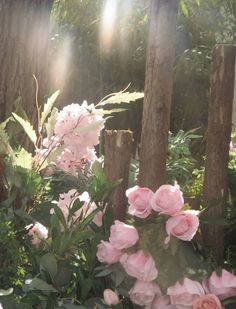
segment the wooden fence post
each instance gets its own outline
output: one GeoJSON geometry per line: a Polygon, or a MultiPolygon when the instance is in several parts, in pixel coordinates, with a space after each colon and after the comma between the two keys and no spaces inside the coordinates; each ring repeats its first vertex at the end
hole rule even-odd
{"type": "MultiPolygon", "coordinates": [[[[232,124],[232,112],[234,88],[234,74],[235,64],[236,46],[230,45],[216,45],[213,51],[213,67],[210,98],[208,112],[208,119],[207,142],[205,170],[203,194],[203,202],[205,207],[210,206],[205,215],[211,219],[215,217],[224,218],[225,214],[228,190],[227,177],[227,169],[229,154],[229,147],[232,124]]],[[[217,262],[223,261],[224,245],[224,227],[220,225],[208,224],[203,224],[202,228],[203,234],[203,241],[207,250],[215,257],[217,262]]]]}
{"type": "Polygon", "coordinates": [[[132,142],[133,144],[132,132],[127,130],[111,131],[113,130],[105,130],[105,143],[104,141],[105,150],[104,167],[105,173],[109,181],[113,182],[119,179],[123,179],[122,183],[117,188],[113,194],[112,199],[114,219],[117,219],[123,221],[125,220],[126,214],[127,199],[125,195],[125,192],[128,187],[129,173],[130,164],[132,153],[132,142]]]}
{"type": "Polygon", "coordinates": [[[175,58],[175,49],[176,25],[178,6],[178,0],[152,0],[151,5],[151,15],[147,56],[145,80],[145,91],[142,126],[140,157],[140,165],[138,183],[141,186],[146,186],[155,191],[161,185],[165,183],[166,160],[168,145],[168,137],[170,116],[173,76],[173,66],[175,58]]]}

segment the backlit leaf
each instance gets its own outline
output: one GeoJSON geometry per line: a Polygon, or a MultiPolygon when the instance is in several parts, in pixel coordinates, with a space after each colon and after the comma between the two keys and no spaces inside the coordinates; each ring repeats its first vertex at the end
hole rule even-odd
{"type": "Polygon", "coordinates": [[[41,127],[52,110],[54,104],[60,92],[58,89],[56,92],[51,95],[48,99],[46,104],[44,104],[44,107],[43,111],[41,115],[41,119],[40,121],[41,127]]]}
{"type": "Polygon", "coordinates": [[[25,132],[28,136],[29,138],[33,143],[35,146],[37,139],[37,137],[32,125],[27,121],[22,118],[16,114],[14,113],[12,113],[15,120],[21,125],[25,132]]]}
{"type": "Polygon", "coordinates": [[[58,109],[54,107],[52,110],[50,117],[48,119],[47,123],[45,125],[47,133],[47,137],[50,139],[52,137],[53,133],[57,118],[58,113],[58,109]]]}
{"type": "Polygon", "coordinates": [[[27,152],[23,147],[15,158],[14,163],[14,165],[20,166],[24,168],[30,169],[32,168],[33,160],[32,154],[28,152],[27,152]]]}
{"type": "Polygon", "coordinates": [[[101,105],[103,106],[109,104],[113,104],[128,103],[132,102],[144,97],[144,93],[142,92],[131,92],[133,93],[127,92],[119,92],[112,96],[111,96],[98,104],[99,106],[101,105]]]}

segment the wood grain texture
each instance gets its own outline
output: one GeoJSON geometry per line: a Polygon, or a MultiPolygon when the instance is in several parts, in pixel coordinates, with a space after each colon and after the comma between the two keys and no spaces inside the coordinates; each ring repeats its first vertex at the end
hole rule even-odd
{"type": "MultiPolygon", "coordinates": [[[[204,206],[211,206],[205,215],[212,219],[215,217],[220,218],[224,218],[225,214],[228,191],[227,170],[229,155],[229,148],[232,125],[232,112],[234,88],[234,72],[235,64],[236,46],[228,45],[217,45],[213,51],[213,63],[210,98],[208,110],[208,120],[207,141],[203,196],[204,206]]],[[[202,225],[203,236],[203,240],[207,249],[210,250],[218,262],[223,261],[224,245],[224,229],[221,225],[202,225]]]]}
{"type": "Polygon", "coordinates": [[[12,110],[15,100],[20,98],[23,105],[31,120],[36,115],[35,100],[35,91],[36,89],[33,74],[36,76],[39,86],[39,103],[43,103],[45,91],[47,76],[46,70],[47,66],[47,52],[50,14],[53,2],[53,0],[0,0],[0,91],[0,120],[4,120],[12,110]]]}
{"type": "Polygon", "coordinates": [[[109,181],[113,182],[119,179],[122,179],[122,183],[118,186],[114,193],[112,197],[113,212],[114,218],[123,221],[125,220],[127,208],[127,199],[125,193],[128,187],[129,174],[130,164],[132,153],[132,145],[133,143],[132,132],[127,130],[111,131],[113,130],[105,130],[105,152],[104,167],[105,173],[109,181]]]}
{"type": "Polygon", "coordinates": [[[139,185],[148,187],[155,190],[165,182],[166,159],[167,153],[171,103],[173,76],[173,67],[175,56],[176,18],[177,20],[178,0],[152,0],[149,40],[148,45],[145,84],[145,91],[143,115],[141,141],[140,160],[139,185]]]}

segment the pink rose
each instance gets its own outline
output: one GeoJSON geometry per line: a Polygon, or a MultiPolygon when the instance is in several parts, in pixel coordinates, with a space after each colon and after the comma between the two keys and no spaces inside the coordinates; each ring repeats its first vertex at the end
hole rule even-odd
{"type": "Polygon", "coordinates": [[[138,186],[134,186],[134,187],[127,190],[126,193],[127,198],[130,205],[128,209],[128,213],[134,216],[141,218],[145,218],[149,216],[152,210],[151,203],[152,198],[154,194],[150,189],[146,188],[142,188],[138,186]]]}
{"type": "Polygon", "coordinates": [[[31,236],[31,242],[33,245],[37,245],[41,243],[42,239],[47,239],[48,235],[48,231],[47,228],[38,222],[34,224],[32,228],[30,228],[30,226],[25,227],[28,229],[29,227],[30,229],[27,235],[31,236]]]}
{"type": "Polygon", "coordinates": [[[155,193],[152,200],[152,206],[153,210],[161,213],[162,214],[173,215],[181,211],[182,208],[184,204],[183,194],[179,189],[178,187],[169,185],[163,185],[159,187],[159,188],[155,193]]]}
{"type": "Polygon", "coordinates": [[[145,308],[146,309],[176,309],[176,306],[172,305],[169,297],[165,295],[166,296],[159,296],[159,295],[155,297],[151,304],[147,305],[145,308]]]}
{"type": "Polygon", "coordinates": [[[106,241],[101,241],[101,242],[97,247],[97,257],[100,262],[104,263],[111,264],[115,263],[119,261],[122,254],[123,253],[119,250],[113,247],[113,246],[110,242],[106,241]]]}
{"type": "Polygon", "coordinates": [[[218,298],[213,294],[209,294],[202,296],[196,299],[195,300],[193,304],[193,309],[206,309],[204,308],[211,309],[222,309],[221,303],[220,302],[218,298]]]}
{"type": "Polygon", "coordinates": [[[207,294],[208,293],[214,294],[218,296],[220,300],[223,300],[230,297],[235,296],[236,296],[236,276],[224,269],[223,268],[221,276],[218,276],[216,272],[213,272],[210,278],[206,278],[203,282],[203,286],[207,294]]]}
{"type": "Polygon", "coordinates": [[[103,293],[104,301],[106,305],[110,306],[115,305],[119,303],[119,298],[117,294],[113,291],[110,289],[105,289],[103,293]]]}
{"type": "Polygon", "coordinates": [[[132,289],[129,292],[130,298],[132,302],[141,306],[150,304],[153,300],[156,294],[157,295],[161,295],[161,292],[159,286],[153,282],[146,282],[137,280],[134,285],[132,289]]]}
{"type": "Polygon", "coordinates": [[[135,253],[130,255],[126,254],[123,254],[120,260],[120,262],[124,268],[128,275],[129,275],[143,281],[151,281],[157,278],[158,272],[155,266],[155,263],[151,255],[147,255],[141,250],[140,250],[135,253]]]}
{"type": "Polygon", "coordinates": [[[166,223],[166,231],[168,235],[166,242],[168,242],[170,238],[171,235],[185,241],[189,241],[193,238],[196,233],[199,226],[199,220],[197,216],[198,212],[193,210],[189,210],[187,211],[183,211],[183,212],[168,219],[166,223]]]}
{"type": "Polygon", "coordinates": [[[171,304],[175,305],[177,309],[188,309],[192,308],[193,302],[199,297],[205,294],[203,288],[199,282],[186,278],[184,278],[184,280],[182,284],[178,282],[177,282],[172,286],[167,289],[167,295],[169,295],[171,300],[171,304]]]}
{"type": "Polygon", "coordinates": [[[135,227],[126,224],[120,221],[116,220],[115,219],[115,224],[111,226],[110,232],[110,236],[109,240],[114,247],[119,250],[123,249],[128,248],[136,244],[139,239],[138,231],[137,231],[135,227]]]}

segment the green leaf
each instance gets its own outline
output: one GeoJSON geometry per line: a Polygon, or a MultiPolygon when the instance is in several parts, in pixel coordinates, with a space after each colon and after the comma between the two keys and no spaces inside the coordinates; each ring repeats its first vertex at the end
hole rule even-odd
{"type": "Polygon", "coordinates": [[[72,206],[69,210],[69,218],[71,218],[74,214],[74,213],[80,209],[81,209],[81,208],[84,204],[84,202],[81,202],[78,197],[77,199],[73,201],[73,205],[72,206]]]}
{"type": "Polygon", "coordinates": [[[97,276],[95,277],[104,277],[112,273],[112,269],[108,267],[107,267],[101,271],[95,275],[97,276]]]}
{"type": "Polygon", "coordinates": [[[187,17],[189,16],[189,11],[186,4],[184,0],[182,0],[180,3],[180,7],[184,15],[187,17]]]}
{"type": "Polygon", "coordinates": [[[80,224],[81,222],[81,227],[85,228],[87,226],[92,222],[95,216],[100,210],[98,207],[97,209],[96,209],[82,220],[81,220],[80,224]]]}
{"type": "Polygon", "coordinates": [[[22,148],[15,158],[13,165],[21,166],[23,168],[30,169],[32,168],[33,160],[32,154],[28,152],[23,148],[22,148]]]}
{"type": "Polygon", "coordinates": [[[170,249],[172,256],[175,256],[178,251],[179,245],[179,240],[177,238],[173,237],[171,237],[170,242],[170,249]]]}
{"type": "Polygon", "coordinates": [[[103,178],[104,173],[102,163],[100,161],[96,160],[95,160],[92,166],[92,170],[94,174],[97,178],[100,178],[102,176],[103,178]]]}
{"type": "Polygon", "coordinates": [[[5,296],[9,295],[13,293],[13,288],[10,288],[6,290],[2,289],[0,289],[0,296],[5,296]]]}
{"type": "Polygon", "coordinates": [[[47,137],[50,138],[52,137],[53,133],[57,118],[58,114],[58,109],[54,107],[52,110],[50,117],[48,119],[47,123],[45,125],[47,133],[47,137]]]}
{"type": "Polygon", "coordinates": [[[2,123],[0,125],[0,153],[8,154],[8,153],[12,155],[13,153],[13,151],[9,144],[9,139],[8,135],[5,131],[5,125],[6,124],[2,123]]]}
{"type": "Polygon", "coordinates": [[[47,253],[41,258],[40,263],[40,269],[45,270],[50,276],[53,279],[56,274],[57,274],[57,269],[58,269],[57,265],[57,261],[55,257],[52,253],[47,253]]]}
{"type": "Polygon", "coordinates": [[[41,118],[40,122],[41,126],[42,127],[46,119],[52,110],[54,104],[60,92],[58,89],[56,92],[51,95],[48,99],[46,104],[44,104],[44,108],[42,114],[41,113],[41,118]]]}
{"type": "Polygon", "coordinates": [[[29,285],[29,289],[32,290],[38,290],[52,292],[58,292],[54,287],[43,280],[39,278],[32,278],[34,279],[30,279],[26,280],[26,285],[29,285]]]}
{"type": "Polygon", "coordinates": [[[22,118],[16,114],[14,113],[12,113],[13,116],[16,121],[21,125],[25,132],[28,136],[29,138],[33,143],[35,146],[37,139],[37,137],[32,125],[27,121],[22,118]]]}
{"type": "Polygon", "coordinates": [[[102,106],[110,104],[131,103],[129,102],[135,101],[139,99],[144,97],[144,93],[142,92],[131,92],[133,93],[127,92],[119,92],[112,96],[111,96],[98,104],[97,106],[102,106]]]}
{"type": "Polygon", "coordinates": [[[102,120],[98,120],[95,122],[91,124],[83,126],[84,127],[78,127],[75,129],[74,130],[75,133],[86,133],[90,131],[94,130],[100,127],[104,122],[103,118],[102,120]]]}
{"type": "Polygon", "coordinates": [[[65,309],[63,308],[68,309],[88,309],[88,308],[84,306],[81,306],[77,305],[79,306],[72,304],[63,304],[63,307],[61,308],[65,309]]]}
{"type": "Polygon", "coordinates": [[[14,190],[7,199],[2,202],[1,201],[1,205],[0,203],[1,207],[5,207],[6,208],[10,207],[15,200],[16,198],[16,193],[14,190]]]}
{"type": "Polygon", "coordinates": [[[61,207],[55,206],[54,205],[54,209],[55,213],[62,225],[66,228],[67,225],[66,222],[64,215],[60,208],[61,207]]]}
{"type": "Polygon", "coordinates": [[[80,232],[75,235],[73,235],[73,240],[72,238],[73,244],[78,244],[79,242],[83,242],[85,240],[90,239],[94,237],[94,232],[91,230],[87,230],[83,231],[78,231],[80,232]]]}
{"type": "Polygon", "coordinates": [[[106,110],[102,110],[102,114],[105,115],[109,115],[115,113],[123,112],[128,110],[129,109],[122,108],[118,108],[116,109],[106,110]]]}
{"type": "Polygon", "coordinates": [[[14,212],[17,216],[24,220],[27,220],[31,222],[33,221],[32,217],[23,209],[15,209],[14,212]]]}
{"type": "Polygon", "coordinates": [[[84,279],[81,287],[81,299],[84,300],[88,297],[87,296],[91,289],[93,284],[93,280],[89,278],[85,278],[87,279],[84,279]]]}
{"type": "Polygon", "coordinates": [[[52,244],[56,251],[57,251],[60,245],[60,237],[61,229],[59,220],[55,213],[51,215],[51,221],[50,219],[51,225],[51,232],[52,240],[52,244]]]}

